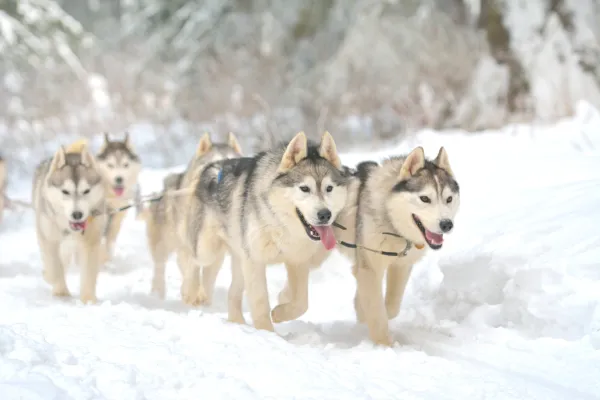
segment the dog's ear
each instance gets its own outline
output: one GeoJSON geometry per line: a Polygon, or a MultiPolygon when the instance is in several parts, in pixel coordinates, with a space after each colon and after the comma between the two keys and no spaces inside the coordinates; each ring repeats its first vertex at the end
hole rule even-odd
{"type": "Polygon", "coordinates": [[[319,155],[331,163],[336,169],[341,170],[342,168],[342,164],[337,151],[336,145],[332,136],[328,131],[325,131],[321,138],[321,142],[319,148],[319,155]]]}
{"type": "Polygon", "coordinates": [[[100,153],[104,152],[110,142],[110,138],[108,132],[104,132],[103,134],[103,138],[102,143],[100,147],[99,152],[100,153]]]}
{"type": "Polygon", "coordinates": [[[414,149],[407,157],[404,162],[401,168],[400,175],[400,179],[408,179],[425,166],[425,160],[424,149],[420,146],[414,149]]]}
{"type": "Polygon", "coordinates": [[[232,148],[235,152],[241,156],[243,153],[240,145],[235,135],[231,132],[230,132],[228,136],[228,144],[230,148],[232,148]]]}
{"type": "Polygon", "coordinates": [[[199,157],[209,152],[212,148],[212,142],[210,138],[210,134],[206,131],[200,140],[200,141],[197,147],[196,152],[196,156],[199,157]]]}
{"type": "Polygon", "coordinates": [[[133,151],[133,146],[131,141],[129,132],[125,132],[125,134],[123,142],[125,147],[131,151],[133,151]]]}
{"type": "Polygon", "coordinates": [[[50,169],[51,172],[58,170],[66,164],[66,152],[65,147],[61,145],[54,155],[49,169],[50,169]]]}
{"type": "Polygon", "coordinates": [[[82,148],[81,153],[81,163],[85,166],[90,168],[94,168],[96,164],[95,163],[95,159],[87,147],[88,146],[86,146],[82,148]]]}
{"type": "Polygon", "coordinates": [[[433,162],[436,166],[444,170],[449,174],[452,176],[454,176],[453,172],[450,166],[448,155],[444,147],[440,147],[440,148],[437,156],[433,162]]]}
{"type": "Polygon", "coordinates": [[[278,171],[279,173],[283,173],[288,171],[295,166],[299,162],[307,157],[307,138],[304,132],[301,131],[290,141],[284,153],[279,166],[278,171]]]}

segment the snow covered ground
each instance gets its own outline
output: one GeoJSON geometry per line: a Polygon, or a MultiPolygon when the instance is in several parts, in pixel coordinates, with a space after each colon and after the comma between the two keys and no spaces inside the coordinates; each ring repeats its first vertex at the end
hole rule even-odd
{"type": "MultiPolygon", "coordinates": [[[[577,117],[546,128],[519,127],[481,134],[424,132],[396,149],[402,153],[417,144],[424,145],[427,156],[434,157],[440,144],[446,146],[461,187],[462,201],[455,232],[449,236],[442,250],[428,255],[413,272],[400,316],[391,322],[392,333],[399,343],[394,349],[377,348],[368,342],[366,328],[355,323],[352,303],[354,284],[347,261],[336,253],[311,278],[310,309],[300,320],[276,325],[277,335],[226,323],[226,290],[230,277],[228,260],[219,277],[215,305],[205,309],[192,309],[179,302],[179,274],[173,261],[167,266],[168,296],[164,302],[149,296],[152,267],[145,240],[143,224],[128,214],[113,261],[100,276],[98,289],[99,305],[83,306],[75,299],[63,301],[52,298],[41,276],[31,212],[8,213],[0,230],[0,399],[121,399],[316,399],[321,400],[380,399],[600,399],[600,115],[581,106],[577,117]]],[[[284,279],[284,269],[278,266],[268,270],[272,305],[284,279]]],[[[143,173],[143,192],[156,190],[165,171],[148,170],[143,173]]],[[[344,154],[346,164],[394,153],[389,151],[373,154],[344,154]]],[[[73,293],[78,294],[78,271],[72,267],[68,282],[73,293]]],[[[29,181],[10,193],[14,197],[29,198],[29,181]]]]}

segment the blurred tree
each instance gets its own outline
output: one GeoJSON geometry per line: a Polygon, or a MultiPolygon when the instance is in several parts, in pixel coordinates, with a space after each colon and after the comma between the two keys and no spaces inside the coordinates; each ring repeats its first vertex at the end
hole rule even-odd
{"type": "Polygon", "coordinates": [[[63,10],[55,0],[3,0],[0,4],[0,51],[3,55],[1,62],[3,67],[10,65],[20,68],[40,68],[62,63],[68,66],[72,72],[79,75],[84,71],[77,55],[82,48],[92,44],[92,38],[85,33],[80,23],[63,10]]]}

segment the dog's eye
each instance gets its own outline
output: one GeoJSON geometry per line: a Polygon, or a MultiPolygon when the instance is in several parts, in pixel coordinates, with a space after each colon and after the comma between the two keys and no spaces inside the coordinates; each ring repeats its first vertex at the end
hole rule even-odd
{"type": "Polygon", "coordinates": [[[124,163],[123,166],[123,168],[126,168],[130,165],[128,163],[124,163]]]}
{"type": "Polygon", "coordinates": [[[90,189],[85,189],[87,190],[84,190],[82,194],[85,195],[89,194],[90,193],[90,189]]]}
{"type": "Polygon", "coordinates": [[[420,200],[425,203],[430,203],[431,201],[429,197],[427,196],[420,196],[420,200]]]}
{"type": "Polygon", "coordinates": [[[452,196],[449,196],[446,201],[447,203],[451,203],[453,199],[452,196]]]}
{"type": "Polygon", "coordinates": [[[65,195],[69,195],[70,193],[70,192],[66,190],[62,190],[62,193],[65,195]]]}
{"type": "Polygon", "coordinates": [[[107,164],[108,167],[112,169],[113,167],[114,169],[114,165],[112,164],[107,164]]]}
{"type": "Polygon", "coordinates": [[[332,185],[328,185],[326,188],[326,192],[332,192],[333,188],[333,187],[332,185]]]}
{"type": "Polygon", "coordinates": [[[309,187],[304,185],[305,186],[301,186],[299,187],[302,192],[306,193],[310,192],[310,188],[309,187]]]}

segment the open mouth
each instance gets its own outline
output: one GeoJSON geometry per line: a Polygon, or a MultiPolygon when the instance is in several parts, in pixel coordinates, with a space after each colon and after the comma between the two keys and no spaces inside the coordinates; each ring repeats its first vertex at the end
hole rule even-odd
{"type": "Polygon", "coordinates": [[[113,190],[115,194],[115,195],[119,197],[123,195],[124,191],[124,186],[115,186],[114,185],[113,190]]]}
{"type": "Polygon", "coordinates": [[[327,250],[333,249],[336,245],[336,241],[333,229],[331,225],[312,225],[308,223],[302,213],[296,208],[296,212],[301,222],[302,223],[309,238],[314,241],[321,241],[324,246],[327,250]]]}
{"type": "Polygon", "coordinates": [[[426,241],[430,248],[437,250],[441,248],[443,244],[443,234],[434,233],[425,228],[423,224],[419,218],[414,214],[412,216],[415,223],[421,232],[426,241]]]}
{"type": "Polygon", "coordinates": [[[69,225],[72,231],[84,231],[86,228],[87,222],[85,221],[69,221],[69,225]]]}

